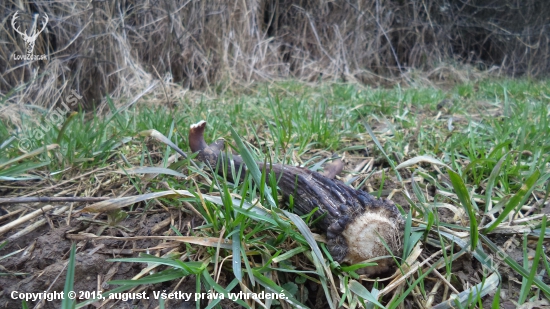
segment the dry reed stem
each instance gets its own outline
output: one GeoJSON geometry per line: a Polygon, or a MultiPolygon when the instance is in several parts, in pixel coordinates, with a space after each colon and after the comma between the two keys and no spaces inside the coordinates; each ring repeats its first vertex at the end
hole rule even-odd
{"type": "MultiPolygon", "coordinates": [[[[46,219],[41,219],[27,226],[23,229],[14,234],[7,238],[7,240],[11,242],[17,240],[17,239],[26,235],[47,223],[46,219]]],[[[65,206],[58,209],[53,212],[54,215],[60,215],[69,209],[69,206],[65,206]]]]}
{"type": "Polygon", "coordinates": [[[9,223],[2,226],[0,226],[0,236],[4,234],[14,228],[22,224],[55,208],[56,207],[51,205],[47,205],[31,213],[17,219],[9,223]]]}

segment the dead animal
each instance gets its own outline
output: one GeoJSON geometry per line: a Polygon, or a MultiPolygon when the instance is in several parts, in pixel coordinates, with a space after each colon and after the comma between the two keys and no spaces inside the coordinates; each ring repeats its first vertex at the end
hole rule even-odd
{"type": "MultiPolygon", "coordinates": [[[[383,244],[382,239],[388,246],[394,255],[399,257],[402,252],[403,225],[404,221],[402,216],[392,201],[377,198],[365,192],[351,188],[340,181],[328,178],[335,175],[334,171],[329,171],[328,177],[321,174],[304,168],[278,164],[267,164],[257,163],[261,169],[265,168],[269,174],[272,170],[278,180],[278,187],[286,200],[292,194],[294,202],[294,211],[300,215],[308,214],[318,206],[319,210],[314,214],[315,218],[323,217],[316,226],[325,231],[329,250],[335,260],[339,262],[354,264],[378,257],[391,255],[383,244]]],[[[189,143],[192,152],[198,152],[197,159],[214,167],[222,160],[229,160],[223,151],[224,145],[223,138],[207,146],[203,135],[206,125],[204,120],[190,126],[189,143]]],[[[378,266],[365,268],[362,272],[366,274],[376,274],[390,270],[394,264],[391,256],[376,261],[378,266]]],[[[236,170],[247,168],[240,156],[232,155],[236,170]]]]}

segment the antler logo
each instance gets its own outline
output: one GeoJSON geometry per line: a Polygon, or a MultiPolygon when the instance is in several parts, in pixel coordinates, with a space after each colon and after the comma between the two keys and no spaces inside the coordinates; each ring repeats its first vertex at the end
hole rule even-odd
{"type": "MultiPolygon", "coordinates": [[[[23,38],[26,44],[26,57],[15,57],[18,58],[24,58],[27,60],[38,59],[39,57],[33,55],[34,45],[35,47],[35,42],[39,34],[43,32],[49,20],[47,14],[45,14],[44,21],[43,25],[40,31],[37,32],[37,17],[34,21],[31,29],[27,29],[27,31],[23,32],[20,31],[18,25],[16,28],[16,20],[18,17],[18,10],[14,15],[12,19],[12,26],[16,32],[20,34],[23,38]]],[[[43,56],[39,58],[45,59],[45,55],[41,55],[43,56]]]]}

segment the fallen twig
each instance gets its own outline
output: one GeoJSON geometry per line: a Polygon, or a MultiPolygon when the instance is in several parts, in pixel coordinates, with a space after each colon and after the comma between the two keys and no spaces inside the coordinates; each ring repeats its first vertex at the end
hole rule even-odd
{"type": "Polygon", "coordinates": [[[77,202],[97,202],[110,199],[112,197],[16,197],[12,198],[0,198],[0,204],[4,204],[11,203],[9,204],[26,203],[54,203],[77,202]]]}

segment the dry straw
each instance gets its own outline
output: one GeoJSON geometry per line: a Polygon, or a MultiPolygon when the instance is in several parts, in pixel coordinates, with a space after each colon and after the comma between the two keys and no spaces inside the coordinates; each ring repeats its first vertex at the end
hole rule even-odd
{"type": "Polygon", "coordinates": [[[1,100],[10,104],[0,108],[4,117],[18,112],[12,108],[33,105],[50,108],[74,88],[84,97],[84,108],[102,105],[106,94],[116,98],[133,98],[145,89],[151,90],[143,95],[151,101],[167,102],[184,95],[186,90],[222,88],[237,85],[249,86],[253,82],[292,78],[304,81],[341,80],[372,84],[391,83],[401,78],[414,79],[416,70],[430,73],[423,76],[429,79],[449,79],[461,81],[470,77],[456,72],[452,63],[468,63],[482,69],[497,68],[499,73],[539,75],[549,71],[549,35],[547,19],[550,14],[550,2],[533,0],[520,1],[396,0],[292,1],[288,0],[268,1],[249,0],[235,1],[216,0],[160,1],[33,1],[7,0],[0,3],[1,28],[0,33],[0,86],[1,100]],[[20,31],[31,27],[34,12],[41,18],[45,13],[50,17],[47,27],[37,38],[33,54],[49,56],[47,61],[26,62],[13,60],[13,54],[25,54],[25,46],[21,36],[11,27],[12,17],[18,10],[20,31]]]}

